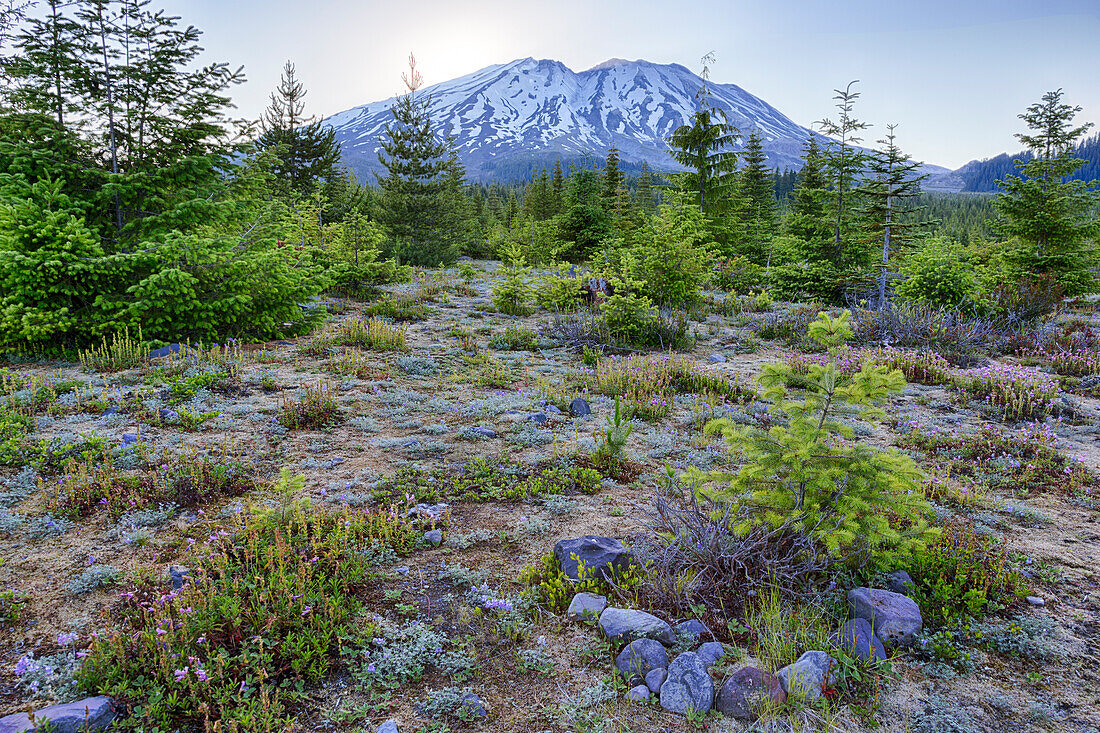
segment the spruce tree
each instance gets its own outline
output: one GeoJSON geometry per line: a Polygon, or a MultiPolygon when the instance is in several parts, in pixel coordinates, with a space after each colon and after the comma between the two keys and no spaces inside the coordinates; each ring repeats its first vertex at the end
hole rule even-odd
{"type": "Polygon", "coordinates": [[[392,107],[393,121],[387,124],[381,142],[380,161],[387,171],[385,176],[377,176],[382,192],[381,220],[394,242],[394,252],[404,263],[427,266],[452,263],[460,254],[451,233],[461,220],[461,212],[455,210],[453,197],[448,194],[448,169],[449,151],[447,143],[436,135],[429,116],[430,97],[417,93],[424,80],[416,67],[415,58],[410,54],[410,70],[402,76],[408,92],[397,99],[392,107]]]}
{"type": "Polygon", "coordinates": [[[1023,275],[1050,276],[1070,295],[1088,292],[1094,285],[1095,278],[1091,270],[1095,260],[1093,239],[1100,230],[1097,217],[1100,201],[1097,181],[1065,180],[1087,163],[1076,155],[1077,141],[1086,134],[1092,123],[1073,127],[1073,120],[1082,107],[1062,103],[1063,91],[1059,89],[1044,94],[1040,102],[1030,106],[1020,117],[1032,132],[1015,136],[1033,153],[1029,160],[1015,160],[1020,176],[1009,175],[997,182],[1001,189],[994,206],[1001,218],[997,226],[1001,233],[1018,239],[1019,245],[1010,255],[1010,261],[1023,275]]]}
{"type": "Polygon", "coordinates": [[[565,200],[565,179],[562,168],[560,158],[555,161],[551,182],[553,215],[557,215],[563,211],[565,200]]]}
{"type": "Polygon", "coordinates": [[[544,165],[541,173],[528,187],[524,196],[524,212],[527,217],[540,221],[550,218],[554,213],[553,193],[549,176],[544,165]]]}
{"type": "Polygon", "coordinates": [[[845,90],[834,90],[838,117],[836,121],[826,118],[818,123],[824,134],[836,138],[836,142],[827,144],[824,151],[825,169],[831,194],[831,204],[833,223],[833,239],[832,264],[838,269],[862,265],[865,257],[853,247],[853,232],[856,207],[854,200],[859,178],[866,165],[866,154],[857,146],[863,139],[857,134],[870,125],[853,117],[854,104],[860,95],[851,88],[858,80],[849,83],[845,90]]]}
{"type": "Polygon", "coordinates": [[[620,156],[619,151],[613,144],[608,150],[603,173],[603,197],[610,207],[619,195],[619,190],[624,178],[620,165],[620,156]]]}
{"type": "Polygon", "coordinates": [[[340,157],[340,148],[335,138],[335,130],[310,117],[304,117],[304,100],[307,91],[297,77],[294,64],[288,60],[284,67],[278,88],[270,96],[270,103],[261,120],[262,133],[257,140],[257,148],[262,151],[270,151],[276,160],[272,173],[286,186],[288,191],[300,196],[307,196],[317,183],[335,178],[340,157]]]}
{"type": "Polygon", "coordinates": [[[775,244],[778,266],[773,273],[772,287],[781,297],[792,298],[813,297],[832,302],[838,300],[838,274],[832,260],[833,225],[827,209],[829,194],[825,177],[823,151],[818,143],[816,134],[812,132],[805,146],[804,164],[798,176],[787,218],[787,236],[775,244]]]}
{"type": "Polygon", "coordinates": [[[744,163],[740,173],[738,210],[737,214],[745,228],[744,252],[754,263],[766,265],[766,271],[770,273],[772,259],[771,242],[777,230],[778,206],[774,191],[774,177],[765,165],[767,159],[762,146],[762,135],[755,129],[750,135],[742,155],[744,163]]]}
{"type": "Polygon", "coordinates": [[[878,308],[882,309],[887,306],[886,292],[891,253],[911,241],[922,224],[916,219],[922,209],[910,204],[921,195],[921,182],[928,176],[916,174],[921,163],[912,160],[896,145],[895,125],[887,125],[887,136],[878,142],[881,148],[871,153],[868,162],[869,180],[862,190],[864,204],[862,215],[871,243],[882,245],[882,258],[877,278],[878,308]]]}

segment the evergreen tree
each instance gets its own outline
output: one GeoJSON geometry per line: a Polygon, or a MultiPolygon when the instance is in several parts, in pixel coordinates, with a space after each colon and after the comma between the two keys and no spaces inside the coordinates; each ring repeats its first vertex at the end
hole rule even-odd
{"type": "Polygon", "coordinates": [[[762,147],[762,135],[755,129],[750,135],[742,155],[744,164],[740,173],[738,210],[737,214],[745,228],[745,252],[749,259],[758,264],[766,264],[766,269],[769,274],[772,260],[771,242],[777,230],[778,206],[774,191],[774,180],[771,172],[766,167],[766,156],[762,147]]]}
{"type": "Polygon", "coordinates": [[[565,199],[565,181],[560,158],[555,160],[554,168],[551,181],[552,200],[553,208],[553,216],[561,213],[564,207],[565,199]]]}
{"type": "Polygon", "coordinates": [[[680,176],[680,187],[687,192],[692,192],[704,214],[714,216],[728,209],[736,187],[737,154],[733,149],[739,139],[739,133],[729,122],[724,111],[713,106],[707,85],[708,75],[707,65],[713,58],[704,56],[703,84],[696,96],[697,108],[689,123],[674,130],[667,141],[673,159],[688,170],[680,176]]]}
{"type": "Polygon", "coordinates": [[[870,125],[853,118],[854,103],[860,95],[851,88],[859,81],[851,81],[844,90],[834,90],[838,117],[835,122],[827,118],[818,123],[825,135],[836,138],[837,142],[828,144],[824,150],[825,169],[830,190],[833,225],[833,239],[832,264],[839,269],[862,265],[865,257],[853,247],[854,201],[858,180],[866,165],[866,155],[857,145],[863,140],[857,134],[870,125]]]}
{"type": "Polygon", "coordinates": [[[807,297],[817,298],[832,302],[839,299],[837,270],[832,261],[832,241],[833,227],[827,208],[829,193],[825,179],[824,154],[817,141],[817,135],[812,132],[805,146],[804,165],[799,174],[787,219],[787,236],[773,242],[778,265],[773,273],[772,287],[779,296],[791,299],[807,297]]]}
{"type": "Polygon", "coordinates": [[[638,208],[643,212],[647,214],[653,214],[656,210],[656,201],[654,195],[653,175],[646,160],[642,160],[641,167],[636,183],[635,200],[638,208]]]}
{"type": "Polygon", "coordinates": [[[258,150],[271,152],[277,161],[273,167],[275,176],[286,185],[289,191],[300,196],[308,195],[318,181],[326,181],[337,177],[336,167],[340,159],[340,150],[333,127],[322,127],[321,122],[304,116],[304,98],[307,92],[296,76],[294,64],[287,60],[277,90],[270,95],[270,103],[261,120],[262,133],[257,141],[258,150]]]}
{"type": "Polygon", "coordinates": [[[608,150],[603,173],[603,198],[608,203],[610,208],[619,196],[620,188],[624,181],[624,177],[620,165],[620,155],[618,149],[614,145],[608,150]]]}
{"type": "Polygon", "coordinates": [[[799,171],[797,183],[794,189],[788,227],[788,231],[794,235],[809,241],[821,240],[829,237],[831,230],[827,215],[826,204],[828,194],[824,168],[824,155],[815,134],[811,133],[805,147],[803,168],[799,171]]]}
{"type": "Polygon", "coordinates": [[[554,205],[550,179],[545,166],[543,166],[541,173],[527,188],[524,197],[524,212],[527,217],[540,221],[547,219],[554,215],[554,205]]]}
{"type": "Polygon", "coordinates": [[[380,144],[382,149],[378,157],[388,173],[377,178],[382,191],[382,222],[393,239],[395,253],[407,264],[430,266],[453,263],[459,253],[452,233],[461,221],[462,213],[455,209],[453,197],[448,194],[449,145],[435,134],[428,112],[430,98],[416,93],[424,81],[416,66],[415,58],[410,54],[410,70],[402,76],[408,92],[396,100],[392,108],[393,121],[387,125],[380,144]]]}
{"type": "Polygon", "coordinates": [[[878,276],[878,308],[882,309],[887,306],[886,292],[891,253],[912,240],[921,223],[915,219],[922,209],[911,204],[921,195],[920,184],[927,176],[916,174],[920,164],[901,151],[895,140],[896,125],[887,125],[887,136],[878,142],[881,147],[870,155],[868,163],[870,179],[862,190],[864,202],[863,218],[871,243],[882,243],[882,258],[878,276]]]}
{"type": "Polygon", "coordinates": [[[602,186],[597,173],[590,169],[572,170],[569,180],[566,201],[567,205],[561,226],[561,235],[564,241],[571,243],[569,250],[563,254],[572,262],[579,262],[589,258],[604,240],[612,235],[612,219],[604,207],[601,195],[602,186]]]}
{"type": "Polygon", "coordinates": [[[15,41],[21,54],[5,61],[5,68],[13,83],[8,94],[8,101],[14,108],[42,112],[53,116],[59,125],[64,125],[81,109],[79,95],[82,61],[89,53],[86,32],[75,19],[66,15],[64,10],[72,4],[65,0],[47,0],[45,11],[41,16],[32,16],[15,41]]]}
{"type": "Polygon", "coordinates": [[[1073,119],[1082,108],[1062,103],[1063,91],[1059,89],[1044,94],[1040,102],[1030,106],[1020,117],[1033,133],[1016,135],[1032,154],[1031,160],[1016,160],[1020,176],[1009,175],[997,182],[1001,191],[994,204],[1001,217],[999,227],[1004,234],[1019,238],[1020,245],[1010,256],[1013,264],[1026,274],[1051,276],[1070,295],[1089,291],[1094,286],[1094,276],[1090,268],[1094,261],[1093,238],[1099,230],[1097,212],[1100,205],[1100,192],[1095,191],[1098,181],[1064,180],[1087,163],[1075,155],[1077,140],[1086,134],[1092,123],[1073,127],[1073,119]]]}

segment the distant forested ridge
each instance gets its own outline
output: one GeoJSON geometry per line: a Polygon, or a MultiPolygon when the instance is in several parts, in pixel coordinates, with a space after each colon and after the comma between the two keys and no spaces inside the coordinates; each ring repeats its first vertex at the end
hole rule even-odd
{"type": "MultiPolygon", "coordinates": [[[[1022,152],[1014,155],[1004,154],[989,159],[970,162],[955,172],[964,182],[963,192],[993,192],[999,189],[994,181],[1009,175],[1019,175],[1014,160],[1030,161],[1033,155],[1029,152],[1022,152]]],[[[1069,178],[1088,181],[1100,180],[1100,133],[1085,140],[1077,147],[1077,157],[1089,162],[1069,178]]]]}

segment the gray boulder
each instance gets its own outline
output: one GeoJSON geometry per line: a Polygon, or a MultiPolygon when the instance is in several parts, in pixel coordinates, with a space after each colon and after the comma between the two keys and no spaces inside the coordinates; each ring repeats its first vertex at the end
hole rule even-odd
{"type": "Polygon", "coordinates": [[[706,712],[711,709],[714,695],[713,683],[698,655],[692,652],[687,652],[678,656],[668,668],[668,675],[661,687],[660,696],[660,703],[663,708],[671,712],[686,715],[689,711],[698,712],[706,712]]]}
{"type": "Polygon", "coordinates": [[[913,580],[905,570],[896,570],[886,575],[886,583],[888,590],[900,594],[907,595],[912,592],[915,587],[913,580]]]}
{"type": "Polygon", "coordinates": [[[439,546],[443,540],[443,534],[441,529],[433,529],[424,533],[423,537],[425,541],[434,546],[439,546]]]}
{"type": "Polygon", "coordinates": [[[648,673],[654,670],[667,668],[669,663],[668,656],[664,646],[658,641],[646,638],[633,641],[624,648],[615,659],[615,668],[628,680],[636,675],[645,678],[648,673]]]}
{"type": "Polygon", "coordinates": [[[848,595],[850,617],[867,619],[886,648],[894,648],[911,644],[915,635],[922,627],[922,620],[920,610],[916,603],[907,596],[887,590],[863,588],[854,588],[848,595]]]}
{"type": "Polygon", "coordinates": [[[785,702],[786,695],[778,678],[770,673],[754,667],[745,667],[732,675],[719,689],[715,702],[715,708],[724,715],[745,720],[753,720],[769,708],[777,707],[785,702]]]}
{"type": "Polygon", "coordinates": [[[612,641],[626,644],[633,641],[644,638],[653,639],[667,645],[672,645],[675,640],[671,628],[668,623],[649,613],[634,609],[623,609],[608,606],[600,615],[600,627],[606,637],[612,641]]]}
{"type": "Polygon", "coordinates": [[[714,641],[701,644],[696,652],[702,662],[707,669],[715,665],[725,657],[725,651],[723,646],[720,642],[714,641]]]}
{"type": "Polygon", "coordinates": [[[575,416],[583,416],[592,414],[591,408],[588,402],[585,399],[577,397],[570,404],[570,411],[575,416]]]}
{"type": "Polygon", "coordinates": [[[112,723],[116,716],[112,700],[105,696],[97,696],[74,702],[46,707],[35,712],[33,723],[28,713],[24,712],[16,713],[0,718],[0,733],[19,733],[41,729],[44,723],[49,722],[49,730],[55,733],[73,733],[104,730],[112,723]]]}
{"type": "Polygon", "coordinates": [[[578,566],[582,561],[589,574],[605,579],[614,573],[625,571],[632,562],[632,555],[619,540],[607,537],[587,535],[579,538],[561,540],[554,546],[554,553],[562,570],[570,579],[579,580],[578,566]]]}
{"type": "Polygon", "coordinates": [[[855,618],[846,622],[837,633],[835,640],[839,647],[845,650],[853,657],[865,662],[885,660],[887,656],[885,649],[880,639],[875,635],[870,622],[862,618],[855,618]]]}
{"type": "Polygon", "coordinates": [[[575,594],[567,610],[567,617],[574,621],[590,619],[595,621],[607,606],[607,600],[603,595],[585,592],[575,594]]]}
{"type": "Polygon", "coordinates": [[[833,683],[835,676],[833,672],[839,663],[825,651],[807,651],[793,663],[779,670],[776,674],[786,695],[810,701],[821,697],[825,689],[833,683]]]}
{"type": "Polygon", "coordinates": [[[535,413],[528,414],[524,419],[537,425],[542,425],[548,422],[549,419],[544,411],[535,413]]]}
{"type": "Polygon", "coordinates": [[[704,639],[713,639],[713,635],[707,626],[696,619],[690,619],[676,624],[674,630],[677,637],[691,642],[696,643],[704,639]]]}
{"type": "Polygon", "coordinates": [[[727,359],[723,354],[719,353],[714,353],[709,356],[708,359],[710,362],[717,363],[726,363],[727,359]]]}
{"type": "Polygon", "coordinates": [[[667,678],[667,669],[663,668],[651,670],[645,677],[645,682],[648,688],[654,693],[659,693],[662,685],[667,678]]]}
{"type": "Polygon", "coordinates": [[[650,697],[651,693],[650,689],[646,685],[642,684],[634,687],[625,694],[624,698],[629,701],[642,701],[646,700],[650,697]]]}
{"type": "Polygon", "coordinates": [[[397,723],[394,720],[390,719],[381,724],[376,733],[400,733],[397,723]]]}

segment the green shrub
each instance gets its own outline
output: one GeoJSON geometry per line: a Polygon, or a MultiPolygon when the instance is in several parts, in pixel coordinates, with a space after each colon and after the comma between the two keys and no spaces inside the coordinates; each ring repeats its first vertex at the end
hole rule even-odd
{"type": "Polygon", "coordinates": [[[375,316],[365,321],[357,317],[343,322],[338,325],[332,338],[334,344],[342,346],[355,347],[379,351],[407,351],[406,340],[406,329],[388,325],[375,316]]]}
{"type": "Polygon", "coordinates": [[[835,414],[845,407],[858,409],[865,419],[882,415],[875,407],[904,386],[902,373],[865,364],[847,380],[839,375],[835,357],[836,347],[851,336],[847,310],[834,320],[824,313],[809,328],[809,336],[834,350],[825,365],[811,365],[805,379],[810,388],[804,401],[790,400],[786,386],[790,369],[784,364],[767,364],[759,380],[782,419],[768,429],[753,426],[739,427],[727,419],[708,423],[707,432],[721,432],[742,468],[732,475],[717,473],[710,476],[726,486],[708,494],[711,498],[756,509],[772,526],[786,526],[817,538],[837,557],[875,564],[887,563],[893,555],[905,556],[919,549],[930,535],[924,516],[929,511],[920,488],[921,474],[911,459],[895,450],[882,450],[855,440],[850,426],[836,419],[835,414]]]}
{"type": "Polygon", "coordinates": [[[735,257],[728,260],[720,260],[714,265],[712,282],[717,287],[730,293],[743,294],[760,291],[766,286],[765,275],[765,268],[743,257],[735,257]]]}
{"type": "Polygon", "coordinates": [[[578,566],[579,580],[575,581],[569,578],[562,569],[555,555],[551,553],[542,557],[535,563],[524,567],[519,574],[519,582],[525,586],[522,596],[556,614],[564,613],[575,594],[581,592],[589,592],[611,597],[628,597],[635,595],[644,578],[644,570],[634,566],[625,571],[614,573],[612,579],[613,585],[581,562],[578,566]]]}
{"type": "Polygon", "coordinates": [[[617,293],[606,299],[601,308],[601,320],[611,337],[626,344],[642,346],[655,345],[655,339],[660,321],[657,309],[648,297],[631,293],[617,293]]]}
{"type": "Polygon", "coordinates": [[[0,465],[23,465],[32,457],[34,452],[25,440],[27,435],[33,428],[33,418],[18,412],[14,411],[4,404],[0,404],[0,465]]]}
{"type": "Polygon", "coordinates": [[[1010,365],[1000,365],[957,371],[953,386],[961,395],[962,399],[974,398],[983,399],[1005,420],[1013,421],[1032,420],[1041,420],[1051,413],[1058,399],[1060,386],[1057,379],[1038,370],[1010,365]]]}
{"type": "Polygon", "coordinates": [[[508,325],[503,333],[494,334],[489,341],[489,345],[496,349],[514,351],[534,351],[538,349],[539,341],[538,333],[533,329],[525,325],[508,325]]]}
{"type": "Polygon", "coordinates": [[[1000,610],[1024,594],[1026,587],[1019,573],[1011,565],[1005,545],[999,538],[976,534],[970,525],[962,521],[955,521],[948,524],[939,538],[913,556],[910,567],[916,581],[913,596],[920,607],[925,621],[934,627],[947,625],[964,616],[977,617],[1000,610]]]}
{"type": "Polygon", "coordinates": [[[141,330],[137,339],[132,339],[128,330],[123,333],[115,332],[109,340],[105,335],[99,345],[79,352],[78,357],[82,367],[88,372],[113,372],[138,367],[148,363],[150,349],[141,341],[141,330]]]}
{"type": "Polygon", "coordinates": [[[927,240],[922,249],[909,255],[899,270],[903,278],[896,286],[897,293],[903,297],[941,308],[971,307],[975,305],[978,288],[978,281],[966,251],[963,247],[943,238],[938,237],[927,240]]]}
{"type": "Polygon", "coordinates": [[[547,310],[555,312],[568,312],[576,310],[581,301],[583,291],[581,279],[569,275],[565,265],[558,267],[555,273],[543,275],[538,282],[535,297],[539,306],[547,310]]]}

